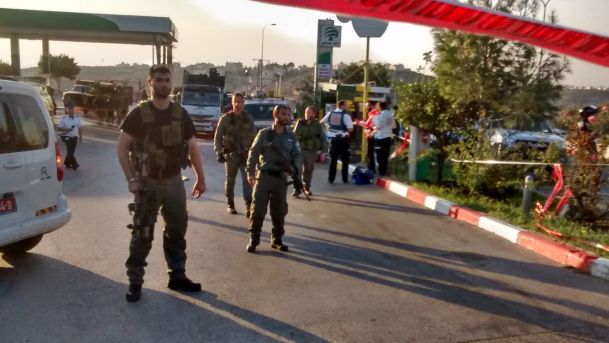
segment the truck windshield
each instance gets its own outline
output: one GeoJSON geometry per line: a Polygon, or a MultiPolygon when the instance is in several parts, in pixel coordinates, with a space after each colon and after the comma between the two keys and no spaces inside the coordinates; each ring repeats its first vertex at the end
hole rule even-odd
{"type": "Polygon", "coordinates": [[[182,96],[182,105],[201,106],[220,106],[221,102],[220,94],[217,90],[201,89],[184,89],[182,96]]]}
{"type": "Polygon", "coordinates": [[[273,117],[272,113],[275,106],[275,104],[245,104],[244,109],[248,114],[250,114],[255,121],[259,120],[272,121],[273,117]]]}
{"type": "Polygon", "coordinates": [[[71,91],[83,93],[89,93],[91,89],[91,86],[81,85],[74,85],[71,90],[71,91]]]}

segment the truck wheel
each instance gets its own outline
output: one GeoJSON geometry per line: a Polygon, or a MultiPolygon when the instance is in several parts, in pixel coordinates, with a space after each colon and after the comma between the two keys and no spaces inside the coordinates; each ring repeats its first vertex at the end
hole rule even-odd
{"type": "Polygon", "coordinates": [[[36,246],[41,240],[43,236],[42,234],[35,236],[19,241],[13,243],[5,246],[0,247],[0,252],[7,254],[21,254],[26,252],[30,250],[36,246]]]}

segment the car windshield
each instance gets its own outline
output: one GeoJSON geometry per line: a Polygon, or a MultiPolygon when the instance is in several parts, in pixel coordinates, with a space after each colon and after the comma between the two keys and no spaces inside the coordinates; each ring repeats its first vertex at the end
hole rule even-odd
{"type": "Polygon", "coordinates": [[[265,120],[266,121],[273,121],[273,108],[277,105],[273,104],[245,104],[244,109],[248,114],[250,114],[255,121],[265,120]]]}
{"type": "Polygon", "coordinates": [[[203,89],[184,89],[182,96],[182,105],[201,106],[220,106],[221,102],[221,98],[219,93],[217,90],[203,89]]]}
{"type": "Polygon", "coordinates": [[[512,130],[527,131],[534,132],[551,132],[552,128],[545,119],[539,119],[517,118],[512,118],[500,121],[497,127],[512,130]]]}

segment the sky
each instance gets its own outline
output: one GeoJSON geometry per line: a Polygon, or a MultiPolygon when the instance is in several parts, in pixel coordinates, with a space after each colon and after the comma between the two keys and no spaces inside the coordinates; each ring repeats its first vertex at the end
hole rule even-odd
{"type": "MultiPolygon", "coordinates": [[[[341,23],[336,20],[336,14],[274,5],[248,0],[52,0],[0,0],[0,8],[11,8],[74,12],[170,17],[178,30],[178,42],[174,51],[174,61],[187,65],[199,62],[209,62],[222,65],[226,62],[242,62],[246,65],[255,65],[254,59],[260,58],[262,28],[269,24],[276,24],[265,29],[264,46],[264,58],[274,62],[312,65],[315,59],[317,19],[334,19],[336,25],[342,25],[342,47],[334,49],[334,63],[362,61],[365,56],[365,40],[356,35],[350,23],[341,23]]],[[[421,66],[423,53],[434,49],[429,27],[391,22],[383,37],[371,39],[370,57],[373,62],[399,63],[414,70],[421,66]]],[[[150,64],[152,60],[152,47],[144,46],[50,41],[50,54],[66,54],[73,57],[80,66],[113,65],[121,62],[150,64]]],[[[603,35],[609,37],[609,26],[606,22],[606,15],[609,11],[609,0],[550,0],[547,11],[554,10],[558,16],[560,25],[603,35]]],[[[572,60],[572,73],[566,76],[564,84],[578,86],[609,87],[609,68],[598,66],[578,60],[572,60]]],[[[20,44],[22,68],[35,66],[42,51],[42,41],[30,40],[21,40],[20,44]]],[[[0,39],[0,60],[10,63],[10,43],[8,39],[0,39]]]]}

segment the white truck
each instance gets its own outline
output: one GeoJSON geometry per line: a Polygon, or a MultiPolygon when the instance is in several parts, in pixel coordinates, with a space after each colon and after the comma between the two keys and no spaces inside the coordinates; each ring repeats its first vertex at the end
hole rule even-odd
{"type": "Polygon", "coordinates": [[[186,109],[194,124],[195,128],[197,134],[210,135],[214,135],[217,124],[223,108],[225,77],[219,75],[215,68],[211,68],[208,74],[191,74],[184,70],[183,84],[179,99],[182,107],[186,109]]]}

